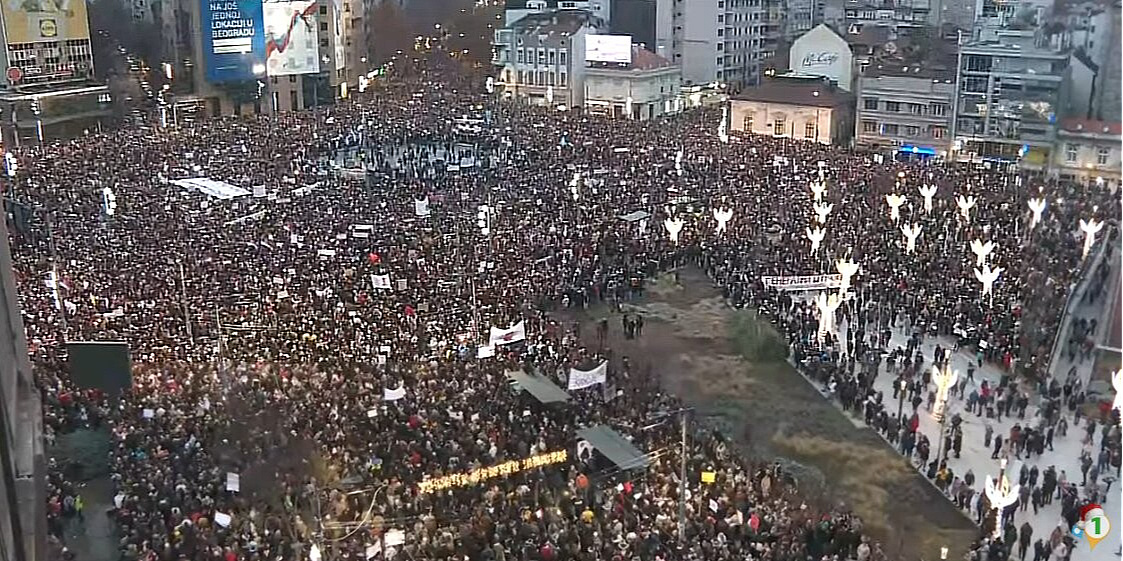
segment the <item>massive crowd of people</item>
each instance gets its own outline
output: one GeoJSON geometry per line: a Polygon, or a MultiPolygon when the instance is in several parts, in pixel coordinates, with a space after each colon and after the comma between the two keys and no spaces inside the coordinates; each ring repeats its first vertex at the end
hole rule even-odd
{"type": "MultiPolygon", "coordinates": [[[[575,450],[576,428],[599,423],[637,427],[678,406],[650,376],[622,376],[618,356],[610,361],[611,392],[581,390],[564,406],[542,406],[510,385],[505,371],[522,369],[556,377],[611,356],[553,311],[632,298],[650,277],[690,258],[701,264],[733,303],[769,310],[778,322],[793,303],[761,283],[760,276],[834,273],[834,260],[848,255],[862,266],[842,316],[900,315],[936,335],[967,331],[984,356],[1023,377],[1041,376],[1081,259],[1080,218],[1117,219],[1107,190],[969,166],[901,163],[800,140],[736,135],[728,144],[717,140],[716,114],[698,110],[645,125],[537,109],[490,99],[478,85],[429,71],[400,74],[370,95],[310,111],[207,121],[167,130],[129,129],[22,148],[15,177],[4,180],[4,196],[32,208],[12,224],[13,248],[29,345],[43,391],[49,435],[104,422],[113,434],[111,469],[124,560],[304,559],[314,547],[330,559],[367,559],[384,546],[420,559],[525,560],[661,559],[884,560],[855,517],[802,497],[782,468],[741,459],[713,432],[691,438],[687,478],[716,466],[716,484],[691,490],[683,549],[678,549],[678,432],[670,422],[628,435],[653,459],[646,473],[622,471],[579,459],[427,494],[418,491],[419,481],[552,451],[575,450]],[[71,386],[62,341],[123,340],[131,344],[134,386],[121,397],[71,386]],[[809,185],[824,168],[831,211],[822,248],[812,256],[802,232],[814,219],[809,185]],[[996,242],[990,263],[1004,269],[991,297],[981,301],[967,244],[976,237],[996,242]],[[505,327],[524,320],[528,339],[487,358],[476,358],[489,326],[505,327]],[[171,180],[203,176],[266,195],[219,199],[170,184],[171,180]],[[905,253],[899,224],[888,219],[885,194],[908,195],[901,222],[923,227],[916,253],[905,253]],[[337,151],[362,153],[368,174],[334,168],[337,151]],[[1043,221],[1030,230],[1026,200],[1039,195],[1049,202],[1043,221]],[[470,153],[478,166],[450,171],[450,153],[470,153]],[[925,212],[917,188],[937,185],[934,210],[925,212]],[[955,195],[977,197],[969,218],[958,217],[955,195]],[[661,227],[671,216],[686,221],[677,243],[661,227]],[[725,232],[714,231],[713,208],[733,210],[725,232]],[[227,473],[241,475],[238,491],[227,490],[227,473]],[[648,220],[621,220],[634,211],[650,212],[648,220]],[[385,392],[401,388],[406,397],[387,402],[385,392]],[[489,230],[479,227],[482,204],[489,230]]],[[[70,483],[52,474],[52,515],[80,516],[70,483]]],[[[815,346],[816,315],[809,311],[790,332],[797,354],[815,346]]],[[[879,348],[876,331],[856,331],[853,345],[879,348]]]]}

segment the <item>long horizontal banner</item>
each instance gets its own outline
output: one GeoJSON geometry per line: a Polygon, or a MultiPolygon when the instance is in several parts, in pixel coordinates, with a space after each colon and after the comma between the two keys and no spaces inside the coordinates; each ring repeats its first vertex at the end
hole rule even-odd
{"type": "Polygon", "coordinates": [[[819,290],[833,288],[837,288],[841,286],[842,278],[842,274],[828,274],[824,275],[794,276],[762,276],[761,281],[766,287],[773,288],[784,291],[807,290],[819,290]]]}
{"type": "Polygon", "coordinates": [[[418,484],[418,490],[422,494],[453,487],[459,487],[478,484],[490,479],[507,476],[518,472],[565,462],[568,460],[568,452],[563,450],[541,454],[489,467],[480,468],[467,472],[453,474],[437,478],[425,480],[418,484]]]}

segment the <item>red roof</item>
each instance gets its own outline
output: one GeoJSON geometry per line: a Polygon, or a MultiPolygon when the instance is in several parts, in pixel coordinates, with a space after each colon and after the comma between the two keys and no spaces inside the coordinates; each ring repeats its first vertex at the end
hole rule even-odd
{"type": "Polygon", "coordinates": [[[639,70],[651,70],[673,66],[673,63],[661,56],[637,45],[633,45],[632,52],[632,61],[629,68],[639,70]]]}
{"type": "Polygon", "coordinates": [[[1089,119],[1073,118],[1066,118],[1061,121],[1061,128],[1066,131],[1099,134],[1123,135],[1123,123],[1117,122],[1112,122],[1089,119]]]}

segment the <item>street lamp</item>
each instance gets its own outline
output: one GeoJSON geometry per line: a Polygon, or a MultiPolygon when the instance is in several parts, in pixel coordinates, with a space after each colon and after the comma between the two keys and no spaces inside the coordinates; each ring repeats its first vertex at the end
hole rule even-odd
{"type": "Polygon", "coordinates": [[[1012,485],[1005,472],[1007,464],[1007,459],[1003,457],[1000,461],[1000,474],[997,480],[988,475],[985,485],[985,493],[991,507],[995,512],[995,527],[993,533],[993,537],[997,538],[1001,536],[1002,530],[1002,511],[1018,500],[1020,485],[1012,485]]]}
{"type": "Polygon", "coordinates": [[[903,404],[908,383],[905,379],[901,379],[899,384],[898,401],[898,410],[897,417],[899,421],[902,417],[903,411],[903,404]]]}

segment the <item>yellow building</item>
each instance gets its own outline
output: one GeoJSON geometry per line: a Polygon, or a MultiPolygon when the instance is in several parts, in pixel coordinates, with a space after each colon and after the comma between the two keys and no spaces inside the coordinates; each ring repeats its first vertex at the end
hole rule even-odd
{"type": "Polygon", "coordinates": [[[850,145],[853,129],[853,96],[826,82],[818,80],[780,79],[767,82],[759,87],[744,90],[730,99],[730,130],[748,133],[805,140],[836,145],[850,145]]]}

